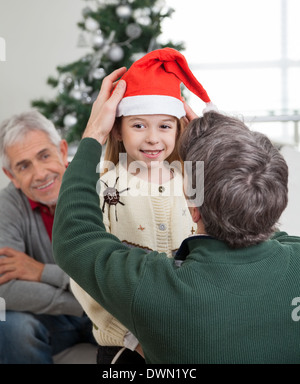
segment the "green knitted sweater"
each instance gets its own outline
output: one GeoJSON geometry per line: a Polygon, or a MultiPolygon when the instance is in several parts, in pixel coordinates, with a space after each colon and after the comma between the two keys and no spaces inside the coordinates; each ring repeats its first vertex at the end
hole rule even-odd
{"type": "Polygon", "coordinates": [[[127,327],[138,339],[142,345],[147,363],[158,364],[210,363],[215,364],[300,364],[300,238],[289,236],[285,233],[278,233],[271,239],[259,245],[233,251],[225,244],[213,238],[201,236],[191,237],[184,241],[175,260],[167,258],[165,254],[155,252],[147,253],[141,249],[128,247],[120,242],[115,236],[105,231],[96,186],[99,179],[96,168],[101,156],[101,147],[96,140],[88,138],[82,140],[75,156],[65,173],[56,210],[53,231],[53,249],[56,262],[97,301],[127,327]]]}

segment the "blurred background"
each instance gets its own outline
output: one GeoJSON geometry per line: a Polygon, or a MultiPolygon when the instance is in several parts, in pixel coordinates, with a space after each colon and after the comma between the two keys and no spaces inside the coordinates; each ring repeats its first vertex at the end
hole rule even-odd
{"type": "MultiPolygon", "coordinates": [[[[79,112],[83,106],[90,107],[96,93],[89,86],[86,75],[98,86],[106,72],[136,58],[147,51],[172,42],[185,56],[194,74],[206,89],[213,102],[224,112],[243,117],[251,128],[266,133],[280,149],[286,158],[290,168],[289,205],[281,220],[283,229],[300,235],[298,220],[300,209],[298,201],[300,185],[299,123],[300,117],[300,0],[152,0],[0,0],[0,122],[13,114],[22,112],[32,107],[34,100],[55,121],[63,133],[70,133],[77,124],[83,129],[79,112]],[[109,49],[110,63],[101,62],[109,49]],[[88,74],[83,74],[82,69],[87,61],[89,65],[88,74]],[[154,35],[147,41],[140,41],[146,33],[154,35]],[[69,63],[77,63],[72,68],[69,63]],[[61,108],[66,101],[66,108],[61,108]]],[[[188,93],[188,100],[195,111],[201,114],[204,104],[193,95],[188,93]]],[[[1,172],[0,177],[0,188],[9,182],[1,172]]]]}

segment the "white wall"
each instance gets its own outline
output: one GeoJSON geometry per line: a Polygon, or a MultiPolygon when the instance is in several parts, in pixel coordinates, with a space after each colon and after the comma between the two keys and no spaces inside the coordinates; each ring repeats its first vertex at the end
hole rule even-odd
{"type": "MultiPolygon", "coordinates": [[[[47,83],[47,77],[57,75],[56,66],[72,63],[87,52],[82,48],[78,48],[77,44],[80,30],[76,23],[82,20],[81,14],[83,9],[88,3],[82,0],[0,0],[0,37],[5,38],[6,48],[6,61],[0,61],[0,122],[14,114],[22,112],[30,108],[30,102],[35,99],[54,97],[55,92],[47,83]]],[[[1,170],[0,175],[0,188],[6,184],[8,180],[1,170]]]]}
{"type": "Polygon", "coordinates": [[[0,97],[0,121],[16,113],[21,112],[30,107],[30,101],[37,98],[48,97],[55,94],[53,89],[45,83],[49,75],[57,75],[56,67],[61,64],[66,64],[81,57],[84,53],[83,48],[76,48],[80,29],[77,26],[77,22],[81,20],[82,9],[88,4],[82,0],[0,0],[0,36],[6,40],[6,62],[0,62],[0,82],[1,86],[0,97]]]}
{"type": "Polygon", "coordinates": [[[282,148],[281,152],[285,159],[288,165],[289,169],[289,184],[288,182],[289,191],[288,195],[289,199],[288,205],[282,216],[280,220],[280,228],[285,231],[291,235],[295,235],[300,236],[300,206],[299,202],[300,190],[300,152],[293,148],[287,146],[282,148]]]}

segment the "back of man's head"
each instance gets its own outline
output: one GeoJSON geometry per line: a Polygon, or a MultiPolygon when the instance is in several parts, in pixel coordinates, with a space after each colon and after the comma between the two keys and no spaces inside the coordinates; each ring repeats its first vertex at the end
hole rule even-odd
{"type": "Polygon", "coordinates": [[[8,157],[6,155],[6,147],[14,144],[22,140],[27,133],[34,130],[41,131],[45,132],[48,136],[51,142],[58,147],[60,143],[61,138],[53,123],[40,113],[34,109],[29,111],[14,115],[10,118],[3,121],[0,126],[0,157],[2,165],[5,169],[10,169],[10,165],[8,157]]]}
{"type": "Polygon", "coordinates": [[[268,239],[276,229],[278,221],[288,202],[288,168],[284,158],[265,135],[250,130],[241,120],[214,112],[207,112],[203,117],[193,120],[186,129],[181,141],[181,156],[184,161],[204,161],[204,200],[199,210],[207,233],[212,236],[227,243],[230,247],[237,248],[253,245],[268,239]]]}

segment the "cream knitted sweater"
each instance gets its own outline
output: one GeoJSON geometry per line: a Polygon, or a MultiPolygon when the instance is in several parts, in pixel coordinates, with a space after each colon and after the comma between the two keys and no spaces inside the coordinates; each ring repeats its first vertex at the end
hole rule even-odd
{"type": "MultiPolygon", "coordinates": [[[[183,194],[182,181],[182,176],[179,170],[173,168],[173,178],[168,182],[161,185],[150,183],[130,174],[122,165],[118,164],[115,168],[103,175],[100,182],[100,203],[103,213],[103,220],[107,231],[113,234],[130,247],[138,247],[152,251],[165,252],[168,257],[174,256],[182,241],[196,231],[196,227],[191,218],[186,201],[183,194]]],[[[71,287],[74,294],[91,320],[94,324],[93,332],[96,340],[100,345],[115,346],[124,346],[124,338],[128,330],[103,308],[75,282],[71,279],[71,287]]]]}

